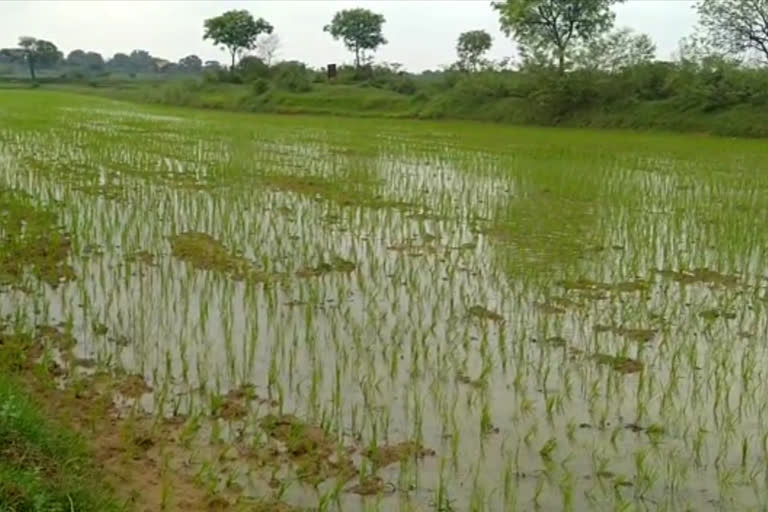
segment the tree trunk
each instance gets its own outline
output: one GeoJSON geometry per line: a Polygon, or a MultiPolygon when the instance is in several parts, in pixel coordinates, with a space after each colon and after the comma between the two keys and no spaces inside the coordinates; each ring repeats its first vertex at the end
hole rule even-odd
{"type": "Polygon", "coordinates": [[[355,49],[355,62],[356,70],[359,70],[360,68],[360,50],[359,46],[356,46],[355,49]]]}
{"type": "Polygon", "coordinates": [[[33,82],[36,82],[35,66],[34,62],[34,58],[28,55],[27,58],[28,65],[31,78],[33,82]]]}
{"type": "Polygon", "coordinates": [[[565,53],[564,49],[558,49],[558,73],[562,76],[565,72],[565,53]]]}
{"type": "Polygon", "coordinates": [[[236,54],[236,50],[230,50],[231,56],[231,61],[230,72],[233,73],[234,73],[235,61],[236,54]]]}

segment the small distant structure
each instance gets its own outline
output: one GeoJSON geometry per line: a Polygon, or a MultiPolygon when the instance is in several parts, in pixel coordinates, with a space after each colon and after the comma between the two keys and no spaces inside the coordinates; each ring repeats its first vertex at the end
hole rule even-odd
{"type": "Polygon", "coordinates": [[[334,80],[337,76],[337,65],[335,64],[328,64],[327,69],[327,76],[329,80],[334,80]]]}

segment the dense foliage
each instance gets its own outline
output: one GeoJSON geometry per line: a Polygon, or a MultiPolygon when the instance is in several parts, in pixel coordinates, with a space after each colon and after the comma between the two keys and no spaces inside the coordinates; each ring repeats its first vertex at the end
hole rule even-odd
{"type": "Polygon", "coordinates": [[[173,63],[142,50],[118,53],[108,60],[95,52],[77,49],[62,57],[51,43],[39,42],[46,58],[40,58],[21,47],[0,51],[0,74],[29,75],[27,55],[32,55],[34,69],[41,69],[40,81],[83,79],[91,86],[108,88],[123,80],[153,79],[165,80],[180,76],[195,77],[194,81],[175,81],[142,94],[152,101],[221,108],[255,110],[281,110],[283,100],[294,110],[327,112],[381,111],[381,105],[402,105],[388,114],[438,118],[447,117],[548,124],[572,123],[617,126],[658,126],[674,129],[701,129],[700,116],[719,116],[717,132],[754,136],[768,130],[746,119],[768,110],[768,74],[763,57],[766,4],[761,0],[699,0],[696,5],[701,23],[694,36],[681,41],[680,51],[674,60],[664,61],[657,59],[655,44],[648,35],[613,26],[612,0],[506,0],[493,3],[503,30],[519,44],[521,60],[489,61],[483,57],[492,44],[491,36],[482,30],[466,31],[457,38],[457,62],[437,70],[410,73],[397,64],[371,62],[371,52],[384,43],[384,16],[362,9],[342,9],[324,29],[354,53],[353,65],[341,65],[336,76],[330,79],[325,69],[313,69],[297,61],[281,62],[275,58],[281,41],[267,21],[254,19],[247,11],[231,11],[205,22],[205,36],[228,48],[235,64],[229,69],[191,54],[173,63]],[[286,99],[287,94],[307,94],[306,100],[286,99]],[[337,98],[346,98],[347,105],[337,104],[337,98]]]}

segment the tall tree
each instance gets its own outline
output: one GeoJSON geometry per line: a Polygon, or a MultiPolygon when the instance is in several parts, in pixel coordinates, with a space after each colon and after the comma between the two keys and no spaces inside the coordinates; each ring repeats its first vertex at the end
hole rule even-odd
{"type": "Polygon", "coordinates": [[[86,57],[86,52],[81,49],[77,49],[72,51],[67,55],[66,60],[66,64],[79,67],[84,66],[85,61],[86,57]]]}
{"type": "Polygon", "coordinates": [[[264,34],[272,34],[273,26],[262,18],[255,19],[247,10],[230,10],[219,16],[205,20],[204,25],[205,32],[203,37],[204,41],[210,39],[217,45],[223,46],[231,54],[231,70],[234,71],[237,58],[245,51],[254,49],[259,35],[264,34]]]}
{"type": "Polygon", "coordinates": [[[182,71],[187,72],[196,73],[201,71],[203,66],[202,60],[196,55],[189,55],[179,60],[178,65],[182,71]]]}
{"type": "Polygon", "coordinates": [[[101,70],[104,66],[104,60],[100,53],[94,52],[86,52],[80,49],[76,49],[69,53],[66,58],[66,62],[68,65],[93,71],[101,70]]]}
{"type": "Polygon", "coordinates": [[[36,81],[36,71],[38,67],[52,65],[61,60],[62,56],[57,47],[51,42],[30,37],[21,37],[19,40],[19,47],[13,54],[17,59],[25,61],[29,69],[31,80],[36,81]]]}
{"type": "Polygon", "coordinates": [[[750,51],[757,51],[768,64],[768,0],[700,0],[697,7],[700,17],[700,22],[714,47],[735,55],[741,55],[750,51]]]}
{"type": "Polygon", "coordinates": [[[587,43],[611,29],[616,15],[610,10],[612,5],[623,0],[504,0],[492,2],[492,7],[499,12],[501,28],[507,36],[515,36],[525,53],[541,55],[554,60],[560,73],[564,74],[569,54],[577,43],[587,43]]]}
{"type": "Polygon", "coordinates": [[[467,70],[476,71],[482,60],[482,55],[490,49],[492,45],[492,38],[490,34],[483,30],[473,30],[461,34],[458,39],[457,46],[457,52],[461,68],[467,70]]]}
{"type": "Polygon", "coordinates": [[[155,70],[155,60],[149,52],[145,50],[136,49],[131,52],[129,56],[131,69],[135,72],[139,72],[143,71],[146,72],[155,70]]]}
{"type": "Polygon", "coordinates": [[[354,8],[340,11],[335,14],[330,24],[325,26],[323,30],[331,34],[335,40],[342,40],[347,49],[355,53],[355,66],[359,69],[362,62],[365,58],[365,51],[375,51],[378,47],[387,43],[382,32],[382,27],[386,20],[384,16],[362,8],[354,8]]]}
{"type": "Polygon", "coordinates": [[[103,70],[105,64],[104,59],[101,54],[97,52],[90,51],[85,54],[85,64],[87,68],[93,71],[103,70]]]}
{"type": "Polygon", "coordinates": [[[621,69],[648,63],[654,61],[656,54],[656,46],[648,34],[636,34],[631,28],[622,28],[595,39],[585,46],[578,56],[581,67],[611,72],[615,72],[621,69]]]}

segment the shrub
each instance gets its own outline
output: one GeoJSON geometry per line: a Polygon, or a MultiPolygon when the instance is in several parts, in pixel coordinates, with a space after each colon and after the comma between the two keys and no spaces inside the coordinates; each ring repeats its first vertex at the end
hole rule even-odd
{"type": "Polygon", "coordinates": [[[269,90],[269,82],[262,78],[260,78],[255,80],[252,84],[252,90],[253,94],[257,96],[261,95],[265,93],[269,90]]]}
{"type": "Polygon", "coordinates": [[[302,62],[291,61],[279,63],[272,68],[273,81],[277,87],[293,92],[309,92],[312,88],[311,73],[302,62]]]}
{"type": "Polygon", "coordinates": [[[245,82],[252,82],[261,79],[268,79],[270,75],[270,68],[266,63],[257,57],[253,56],[247,56],[242,58],[238,64],[236,72],[245,82]]]}

